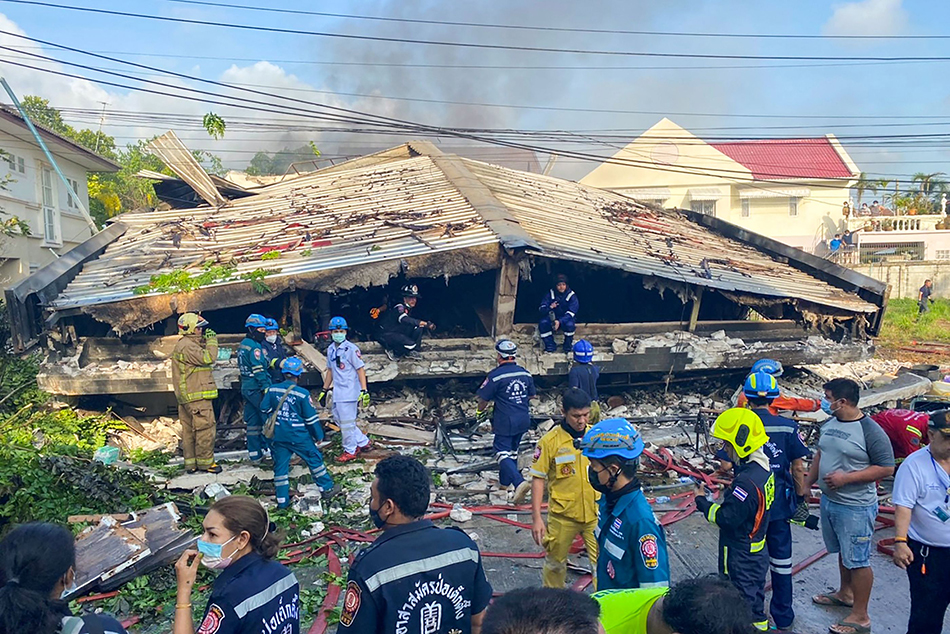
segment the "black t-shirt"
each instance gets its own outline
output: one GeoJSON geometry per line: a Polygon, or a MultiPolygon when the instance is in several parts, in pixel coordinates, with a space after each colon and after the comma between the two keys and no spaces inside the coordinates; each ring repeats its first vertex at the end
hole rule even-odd
{"type": "Polygon", "coordinates": [[[933,290],[932,288],[925,285],[919,289],[920,295],[921,300],[928,300],[932,294],[933,290]]]}

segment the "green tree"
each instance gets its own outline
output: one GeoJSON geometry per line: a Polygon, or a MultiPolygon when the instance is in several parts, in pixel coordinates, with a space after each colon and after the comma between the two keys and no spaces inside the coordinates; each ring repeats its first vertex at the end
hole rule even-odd
{"type": "Polygon", "coordinates": [[[72,127],[65,123],[59,110],[51,106],[48,100],[32,95],[28,95],[22,99],[21,104],[31,121],[61,135],[71,138],[74,131],[72,127]]]}
{"type": "Polygon", "coordinates": [[[859,206],[861,205],[863,196],[866,191],[870,191],[876,194],[878,186],[876,180],[869,179],[865,172],[861,172],[854,186],[857,194],[857,202],[859,206]]]}
{"type": "Polygon", "coordinates": [[[313,169],[314,158],[321,155],[315,143],[311,141],[306,145],[293,149],[287,147],[273,154],[262,151],[256,153],[245,170],[247,174],[254,176],[271,175],[284,175],[294,163],[305,163],[311,166],[307,169],[313,169]]]}
{"type": "Polygon", "coordinates": [[[203,125],[210,136],[217,140],[224,137],[226,126],[225,120],[220,116],[212,112],[210,112],[203,116],[203,125]]]}

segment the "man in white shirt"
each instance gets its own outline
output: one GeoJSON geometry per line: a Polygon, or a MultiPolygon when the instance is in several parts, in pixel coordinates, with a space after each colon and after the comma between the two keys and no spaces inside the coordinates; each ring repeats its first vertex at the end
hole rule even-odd
{"type": "Polygon", "coordinates": [[[911,605],[908,632],[915,634],[938,634],[943,630],[944,617],[950,601],[950,417],[950,409],[931,413],[928,429],[930,445],[906,457],[895,477],[893,496],[895,507],[896,533],[893,560],[897,566],[907,571],[910,584],[911,605]]]}

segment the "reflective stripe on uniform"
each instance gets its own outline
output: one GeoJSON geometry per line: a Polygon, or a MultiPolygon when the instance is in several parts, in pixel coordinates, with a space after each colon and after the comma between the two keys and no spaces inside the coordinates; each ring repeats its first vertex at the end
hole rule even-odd
{"type": "Polygon", "coordinates": [[[639,588],[643,589],[656,588],[660,588],[669,587],[669,581],[659,581],[657,582],[644,582],[639,584],[639,588]]]}
{"type": "Polygon", "coordinates": [[[913,426],[909,425],[905,429],[918,437],[922,438],[922,434],[920,430],[913,426]]]}
{"type": "Polygon", "coordinates": [[[710,523],[716,525],[716,519],[718,511],[721,505],[717,503],[713,503],[709,509],[707,520],[710,523]]]}
{"type": "Polygon", "coordinates": [[[545,333],[539,333],[542,338],[550,337],[554,336],[552,332],[547,332],[545,333]]]}
{"type": "Polygon", "coordinates": [[[756,630],[763,631],[769,631],[769,624],[767,620],[765,621],[752,623],[756,630]]]}
{"type": "Polygon", "coordinates": [[[750,552],[755,553],[762,551],[765,545],[765,539],[761,540],[762,541],[752,543],[750,546],[750,552]]]}
{"type": "Polygon", "coordinates": [[[562,464],[576,461],[576,456],[573,454],[566,454],[560,455],[555,457],[555,464],[562,464]]]}
{"type": "Polygon", "coordinates": [[[492,378],[493,383],[505,378],[520,376],[524,376],[531,377],[530,373],[526,371],[517,371],[515,372],[510,372],[498,375],[492,378]]]}
{"type": "Polygon", "coordinates": [[[394,582],[407,577],[444,568],[454,564],[479,561],[479,555],[477,551],[470,548],[463,548],[426,558],[408,562],[382,570],[368,578],[365,583],[370,593],[374,592],[383,585],[394,582]]]}
{"type": "Polygon", "coordinates": [[[764,429],[766,433],[792,433],[793,429],[791,426],[765,426],[764,429]]]}
{"type": "Polygon", "coordinates": [[[299,583],[292,573],[279,580],[264,590],[246,599],[235,607],[234,610],[239,620],[242,619],[250,612],[265,605],[299,583]]]}
{"type": "Polygon", "coordinates": [[[723,545],[723,572],[727,575],[729,574],[728,569],[728,547],[723,545]]]}
{"type": "Polygon", "coordinates": [[[535,469],[531,468],[529,471],[530,475],[534,477],[545,479],[547,479],[547,474],[539,471],[535,469]]]}
{"type": "Polygon", "coordinates": [[[70,616],[62,618],[61,634],[79,634],[83,626],[83,622],[80,617],[70,616]]]}
{"type": "Polygon", "coordinates": [[[606,539],[604,543],[604,549],[612,555],[618,559],[622,559],[624,555],[624,549],[611,541],[610,539],[606,539]]]}

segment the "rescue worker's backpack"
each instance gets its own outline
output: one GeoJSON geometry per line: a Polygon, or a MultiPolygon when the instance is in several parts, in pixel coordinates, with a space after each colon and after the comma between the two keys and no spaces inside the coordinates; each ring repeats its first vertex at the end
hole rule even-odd
{"type": "Polygon", "coordinates": [[[269,439],[274,439],[276,423],[278,415],[282,406],[288,397],[292,390],[290,387],[279,400],[273,413],[268,418],[263,427],[262,432],[265,437],[269,439]]]}

